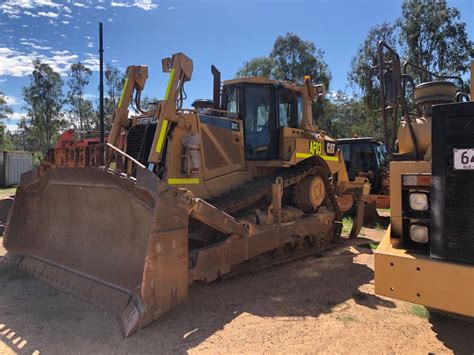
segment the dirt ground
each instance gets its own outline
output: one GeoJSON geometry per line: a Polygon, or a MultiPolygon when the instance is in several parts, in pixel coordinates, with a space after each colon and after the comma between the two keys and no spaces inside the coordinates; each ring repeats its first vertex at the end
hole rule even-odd
{"type": "MultiPolygon", "coordinates": [[[[373,251],[364,245],[381,237],[382,231],[365,229],[362,237],[326,253],[323,258],[311,257],[231,279],[207,284],[196,284],[191,287],[189,298],[174,311],[127,339],[122,338],[114,317],[21,272],[0,266],[0,353],[42,353],[46,354],[87,353],[233,353],[445,353],[474,354],[474,324],[439,316],[427,316],[421,307],[375,295],[373,283],[373,251]]],[[[0,243],[0,255],[5,252],[0,243]]]]}

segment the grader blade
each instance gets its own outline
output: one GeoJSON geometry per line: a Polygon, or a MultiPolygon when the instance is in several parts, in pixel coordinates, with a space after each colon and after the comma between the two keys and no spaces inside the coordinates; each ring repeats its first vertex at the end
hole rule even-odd
{"type": "Polygon", "coordinates": [[[23,175],[17,192],[4,238],[4,245],[8,252],[4,261],[30,273],[77,297],[120,316],[123,333],[127,336],[173,308],[187,296],[188,282],[188,201],[182,192],[164,183],[142,166],[136,166],[137,179],[115,173],[110,169],[95,166],[67,167],[55,161],[56,166],[46,169],[40,168],[23,175]]]}

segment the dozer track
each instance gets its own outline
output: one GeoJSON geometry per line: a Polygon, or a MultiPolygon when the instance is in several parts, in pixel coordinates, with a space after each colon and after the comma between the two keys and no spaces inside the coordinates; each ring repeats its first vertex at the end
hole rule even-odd
{"type": "Polygon", "coordinates": [[[333,188],[325,171],[322,166],[315,165],[315,160],[310,159],[295,166],[285,168],[281,168],[268,175],[258,177],[243,184],[216,198],[209,199],[208,202],[217,208],[227,213],[232,214],[240,212],[255,204],[264,198],[271,195],[273,185],[278,177],[283,178],[283,189],[291,188],[306,177],[312,175],[320,175],[324,178],[327,194],[325,204],[328,209],[332,211],[338,211],[337,204],[333,188]]]}

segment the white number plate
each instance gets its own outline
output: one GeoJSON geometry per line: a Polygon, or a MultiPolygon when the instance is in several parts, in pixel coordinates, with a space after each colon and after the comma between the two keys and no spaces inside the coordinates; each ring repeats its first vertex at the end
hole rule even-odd
{"type": "Polygon", "coordinates": [[[457,170],[474,170],[474,148],[470,148],[472,149],[453,149],[454,161],[454,169],[457,170]]]}

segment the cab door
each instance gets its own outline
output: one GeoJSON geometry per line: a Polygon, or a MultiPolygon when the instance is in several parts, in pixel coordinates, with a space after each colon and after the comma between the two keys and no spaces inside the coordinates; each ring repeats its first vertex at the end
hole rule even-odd
{"type": "Polygon", "coordinates": [[[279,157],[279,142],[278,129],[275,117],[275,88],[271,85],[252,85],[250,84],[243,87],[244,94],[241,114],[244,121],[245,143],[245,155],[247,160],[264,160],[275,159],[279,157]]]}

